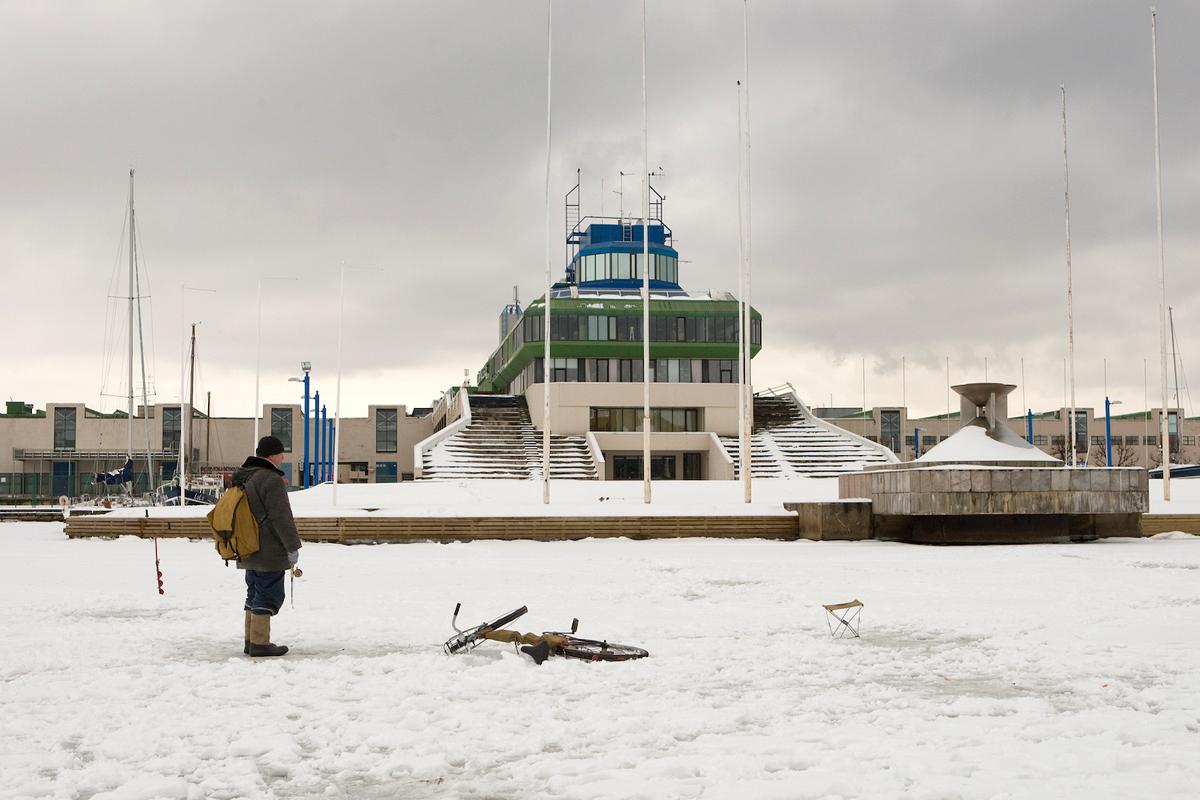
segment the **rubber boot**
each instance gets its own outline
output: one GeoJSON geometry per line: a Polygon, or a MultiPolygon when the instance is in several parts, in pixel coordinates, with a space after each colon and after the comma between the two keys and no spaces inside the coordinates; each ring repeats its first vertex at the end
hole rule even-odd
{"type": "Polygon", "coordinates": [[[252,614],[248,609],[245,613],[244,636],[244,654],[249,655],[250,651],[251,621],[252,614]]]}
{"type": "Polygon", "coordinates": [[[249,656],[254,657],[266,657],[281,656],[288,652],[287,646],[276,645],[270,642],[270,633],[271,617],[267,615],[251,614],[249,656]]]}
{"type": "Polygon", "coordinates": [[[520,651],[528,655],[539,665],[543,663],[549,656],[550,652],[550,644],[544,639],[536,645],[526,645],[521,647],[520,651]]]}

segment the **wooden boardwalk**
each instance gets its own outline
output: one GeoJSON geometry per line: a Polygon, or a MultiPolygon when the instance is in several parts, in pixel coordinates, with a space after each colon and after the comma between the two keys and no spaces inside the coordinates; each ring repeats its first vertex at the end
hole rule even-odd
{"type": "MultiPolygon", "coordinates": [[[[361,543],[430,541],[447,542],[493,539],[499,540],[528,539],[545,541],[625,537],[637,539],[700,537],[705,538],[758,538],[790,540],[798,538],[798,517],[794,515],[768,516],[631,516],[609,517],[361,517],[296,518],[297,527],[303,540],[317,542],[361,543]]],[[[210,533],[206,518],[110,518],[96,517],[70,517],[64,530],[70,538],[134,536],[144,537],[208,539],[210,533]]]]}
{"type": "MultiPolygon", "coordinates": [[[[806,517],[801,514],[764,516],[644,516],[572,517],[378,517],[372,516],[296,518],[297,526],[304,541],[349,543],[414,542],[444,542],[523,539],[547,541],[626,537],[632,539],[687,538],[715,538],[792,540],[802,537],[806,517]]],[[[73,516],[66,521],[65,532],[71,538],[130,536],[205,539],[210,535],[205,517],[180,518],[115,518],[104,515],[73,516]]],[[[1143,537],[1174,530],[1200,534],[1200,515],[1145,514],[1140,518],[1143,537]]],[[[818,530],[812,530],[808,538],[822,538],[818,530]]]]}
{"type": "Polygon", "coordinates": [[[1142,514],[1141,519],[1142,536],[1150,536],[1161,533],[1175,531],[1181,531],[1194,534],[1200,534],[1200,516],[1192,515],[1142,514]]]}

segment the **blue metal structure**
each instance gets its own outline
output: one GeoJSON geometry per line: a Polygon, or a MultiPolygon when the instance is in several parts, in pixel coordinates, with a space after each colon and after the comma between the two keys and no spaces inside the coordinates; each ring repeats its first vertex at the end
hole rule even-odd
{"type": "Polygon", "coordinates": [[[325,405],[321,405],[322,449],[320,461],[321,465],[319,471],[320,477],[320,481],[323,482],[328,479],[327,460],[329,449],[329,422],[327,416],[327,409],[325,405]]]}
{"type": "Polygon", "coordinates": [[[310,426],[310,378],[309,371],[305,368],[303,381],[304,387],[303,424],[303,455],[301,481],[301,487],[306,488],[310,485],[309,476],[310,426]]]}
{"type": "Polygon", "coordinates": [[[1026,420],[1026,441],[1032,444],[1033,442],[1033,417],[1031,409],[1027,409],[1026,420]]]}
{"type": "Polygon", "coordinates": [[[914,458],[919,458],[921,455],[920,427],[914,427],[914,458]]]}
{"type": "Polygon", "coordinates": [[[1105,396],[1105,432],[1106,456],[1107,466],[1112,468],[1112,445],[1111,422],[1111,403],[1109,397],[1105,396]]]}
{"type": "Polygon", "coordinates": [[[321,483],[320,469],[322,441],[322,430],[320,420],[320,395],[319,390],[315,392],[314,399],[313,413],[314,445],[312,461],[310,468],[312,471],[312,478],[309,485],[321,483]]]}

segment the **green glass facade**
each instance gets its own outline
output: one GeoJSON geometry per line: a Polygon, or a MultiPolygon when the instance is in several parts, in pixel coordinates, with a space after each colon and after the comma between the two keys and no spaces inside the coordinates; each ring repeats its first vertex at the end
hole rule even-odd
{"type": "MultiPolygon", "coordinates": [[[[642,332],[643,310],[639,299],[585,297],[553,299],[550,319],[552,379],[556,381],[613,382],[642,381],[642,332]]],[[[652,379],[661,382],[736,382],[736,361],[738,354],[738,302],[731,300],[667,299],[650,301],[650,347],[652,379]]],[[[544,379],[543,303],[541,298],[530,305],[476,377],[481,391],[514,394],[544,379]]],[[[752,310],[751,357],[762,348],[762,316],[752,310]]]]}

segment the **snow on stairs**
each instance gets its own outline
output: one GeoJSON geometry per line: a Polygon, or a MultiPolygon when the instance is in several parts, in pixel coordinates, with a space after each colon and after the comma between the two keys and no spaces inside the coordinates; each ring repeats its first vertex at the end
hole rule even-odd
{"type": "MultiPolygon", "coordinates": [[[[540,479],[542,475],[542,432],[533,426],[524,399],[520,397],[495,395],[472,395],[470,399],[472,423],[423,454],[423,479],[488,478],[540,479]]],[[[596,466],[584,436],[551,436],[551,477],[555,479],[596,479],[596,466]]]]}
{"type": "MultiPolygon", "coordinates": [[[[891,463],[897,459],[886,448],[853,435],[817,418],[792,394],[754,396],[754,422],[751,446],[752,469],[755,477],[830,477],[862,470],[865,465],[891,463]]],[[[735,471],[740,477],[740,444],[737,436],[721,436],[720,440],[734,463],[735,471]]]]}

